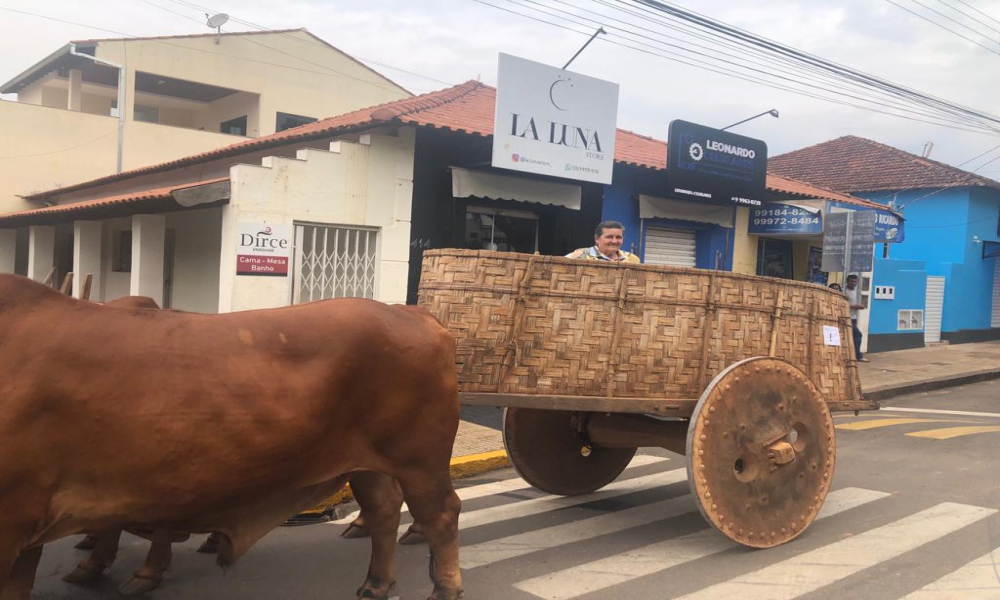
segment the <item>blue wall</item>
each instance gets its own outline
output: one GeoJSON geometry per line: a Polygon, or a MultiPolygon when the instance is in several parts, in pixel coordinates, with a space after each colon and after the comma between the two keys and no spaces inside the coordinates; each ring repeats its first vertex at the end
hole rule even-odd
{"type": "MultiPolygon", "coordinates": [[[[982,260],[982,245],[972,241],[975,235],[982,241],[998,241],[998,221],[1000,217],[1000,190],[964,187],[940,191],[933,189],[909,190],[897,193],[885,192],[858,194],[881,203],[887,203],[895,197],[895,205],[901,209],[906,221],[906,237],[904,243],[891,245],[890,258],[924,261],[927,275],[946,277],[942,332],[989,329],[990,325],[991,300],[994,264],[992,259],[982,260]]],[[[875,275],[878,285],[892,285],[882,282],[882,274],[876,270],[875,275]]]]}
{"type": "Polygon", "coordinates": [[[872,286],[895,286],[895,298],[891,300],[875,300],[873,289],[870,302],[869,335],[884,334],[915,333],[923,330],[899,330],[897,317],[899,310],[921,310],[925,309],[926,285],[926,273],[923,261],[912,261],[889,259],[876,259],[875,262],[872,286]]]}
{"type": "MultiPolygon", "coordinates": [[[[667,197],[659,178],[644,173],[616,168],[613,185],[604,187],[602,220],[615,220],[620,222],[626,227],[624,248],[628,251],[633,245],[643,259],[638,194],[667,197]]],[[[716,269],[716,258],[718,252],[723,258],[722,270],[732,270],[734,229],[721,227],[717,225],[678,220],[660,219],[646,219],[646,225],[684,230],[692,230],[696,232],[696,264],[697,268],[716,269]]]]}

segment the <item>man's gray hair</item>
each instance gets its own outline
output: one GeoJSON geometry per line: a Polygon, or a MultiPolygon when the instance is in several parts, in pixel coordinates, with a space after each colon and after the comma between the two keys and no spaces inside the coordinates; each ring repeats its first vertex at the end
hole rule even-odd
{"type": "Polygon", "coordinates": [[[595,230],[595,237],[600,237],[605,229],[619,229],[624,232],[625,228],[623,224],[620,222],[612,220],[601,221],[596,227],[595,230]]]}

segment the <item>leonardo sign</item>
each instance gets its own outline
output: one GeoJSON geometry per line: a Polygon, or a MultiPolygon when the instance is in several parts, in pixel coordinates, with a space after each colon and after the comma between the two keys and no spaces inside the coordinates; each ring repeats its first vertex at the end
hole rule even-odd
{"type": "Polygon", "coordinates": [[[668,138],[668,182],[672,195],[681,198],[690,198],[749,206],[762,206],[765,200],[766,180],[767,146],[763,141],[680,120],[670,122],[668,138]]]}
{"type": "Polygon", "coordinates": [[[287,276],[291,244],[288,227],[284,225],[269,225],[261,223],[240,223],[237,244],[237,275],[262,276],[287,276]]]}
{"type": "Polygon", "coordinates": [[[500,53],[493,143],[492,166],[500,168],[606,184],[611,184],[614,158],[617,109],[619,85],[509,55],[500,53]]]}

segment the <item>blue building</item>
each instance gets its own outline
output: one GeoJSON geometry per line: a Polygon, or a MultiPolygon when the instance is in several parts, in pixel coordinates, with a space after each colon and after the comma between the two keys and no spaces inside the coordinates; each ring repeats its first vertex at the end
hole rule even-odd
{"type": "Polygon", "coordinates": [[[902,244],[876,246],[874,274],[871,283],[868,351],[915,347],[942,341],[956,343],[1000,339],[1000,182],[860,137],[846,136],[771,158],[769,171],[894,207],[906,218],[906,238],[902,244]]]}

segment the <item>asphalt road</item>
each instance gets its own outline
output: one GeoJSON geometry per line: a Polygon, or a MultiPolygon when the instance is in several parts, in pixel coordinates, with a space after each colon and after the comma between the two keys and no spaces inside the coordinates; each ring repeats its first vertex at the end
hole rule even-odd
{"type": "MultiPolygon", "coordinates": [[[[1000,380],[893,399],[884,403],[883,412],[837,416],[838,463],[832,491],[819,518],[796,541],[768,550],[749,550],[735,545],[707,527],[689,494],[682,457],[659,451],[641,455],[616,483],[589,497],[557,499],[528,488],[510,469],[460,482],[465,501],[462,538],[466,598],[478,600],[655,598],[826,599],[896,600],[1000,599],[1000,380]]],[[[164,599],[349,599],[362,580],[367,566],[368,542],[337,538],[344,525],[318,524],[277,529],[252,549],[236,567],[223,572],[206,556],[193,552],[200,539],[176,546],[173,568],[163,587],[149,596],[164,599]]],[[[142,561],[147,544],[131,537],[103,583],[92,589],[75,588],[59,580],[84,556],[66,539],[45,549],[33,599],[85,600],[119,598],[114,590],[142,561]]],[[[398,557],[398,593],[405,599],[424,599],[430,591],[425,547],[401,547],[398,557]]]]}

